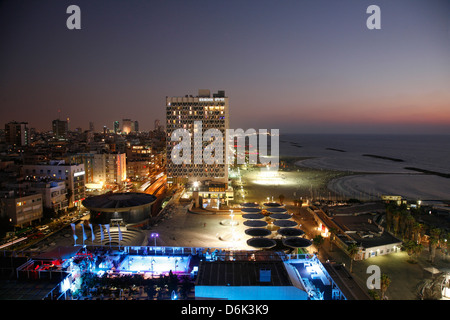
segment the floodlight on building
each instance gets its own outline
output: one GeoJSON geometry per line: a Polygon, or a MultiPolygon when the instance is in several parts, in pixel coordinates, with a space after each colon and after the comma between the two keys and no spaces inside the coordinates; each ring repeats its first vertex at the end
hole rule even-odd
{"type": "Polygon", "coordinates": [[[150,237],[153,238],[154,238],[154,245],[156,248],[156,238],[160,236],[159,235],[158,233],[151,233],[150,237]]]}

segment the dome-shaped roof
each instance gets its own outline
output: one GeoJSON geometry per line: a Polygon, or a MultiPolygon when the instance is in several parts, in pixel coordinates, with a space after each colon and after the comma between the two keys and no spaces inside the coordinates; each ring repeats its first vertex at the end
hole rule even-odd
{"type": "Polygon", "coordinates": [[[157,199],[154,195],[143,193],[135,193],[132,192],[128,193],[109,193],[91,197],[83,200],[82,205],[90,209],[109,209],[130,208],[144,205],[153,203],[157,199]]]}

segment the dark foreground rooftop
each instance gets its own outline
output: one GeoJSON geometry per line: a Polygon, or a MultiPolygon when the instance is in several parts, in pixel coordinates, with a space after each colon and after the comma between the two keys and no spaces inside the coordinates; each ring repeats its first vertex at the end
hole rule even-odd
{"type": "Polygon", "coordinates": [[[265,262],[253,261],[201,261],[200,263],[198,277],[196,285],[225,286],[292,286],[292,284],[288,274],[282,261],[263,261],[265,262]],[[260,270],[270,270],[270,281],[260,281],[260,270]]]}

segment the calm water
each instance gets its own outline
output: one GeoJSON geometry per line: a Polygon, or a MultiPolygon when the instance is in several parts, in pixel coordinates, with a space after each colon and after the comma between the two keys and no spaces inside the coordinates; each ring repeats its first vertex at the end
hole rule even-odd
{"type": "Polygon", "coordinates": [[[328,184],[328,188],[336,193],[352,197],[375,198],[382,194],[400,195],[409,199],[417,199],[450,200],[450,179],[436,175],[422,174],[405,168],[411,167],[448,174],[450,173],[450,136],[437,135],[312,135],[291,134],[280,136],[280,156],[312,157],[296,164],[312,168],[355,172],[360,174],[345,177],[333,180],[328,184]]]}
{"type": "Polygon", "coordinates": [[[330,165],[339,166],[338,161],[345,162],[345,169],[350,170],[354,168],[356,172],[364,165],[385,167],[389,173],[390,168],[417,167],[423,169],[441,172],[450,173],[450,135],[365,135],[293,134],[280,135],[280,156],[318,157],[322,159],[306,161],[306,163],[322,165],[326,168],[330,165]],[[364,156],[364,154],[374,155],[404,160],[401,162],[384,159],[380,159],[364,156]]]}

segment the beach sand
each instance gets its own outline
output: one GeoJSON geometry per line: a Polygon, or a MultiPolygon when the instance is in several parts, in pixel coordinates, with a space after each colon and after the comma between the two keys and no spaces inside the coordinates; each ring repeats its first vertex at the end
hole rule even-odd
{"type": "Polygon", "coordinates": [[[291,161],[282,161],[285,165],[275,175],[266,174],[266,169],[257,167],[246,170],[240,170],[243,192],[240,191],[241,188],[239,183],[232,184],[235,189],[235,203],[248,202],[266,202],[268,197],[272,201],[280,201],[279,196],[284,195],[284,202],[293,202],[294,199],[329,199],[343,198],[340,194],[332,191],[327,188],[328,183],[334,179],[346,176],[352,173],[330,170],[315,169],[297,166],[295,163],[300,160],[291,158],[291,161]]]}
{"type": "MultiPolygon", "coordinates": [[[[219,212],[215,214],[196,214],[187,212],[186,204],[178,203],[171,213],[169,219],[160,221],[157,225],[152,227],[151,232],[159,233],[156,246],[180,246],[225,248],[236,247],[242,249],[254,249],[245,243],[251,237],[244,234],[244,230],[248,228],[242,223],[246,220],[237,213],[233,219],[239,224],[233,228],[220,222],[231,219],[228,212],[219,212]],[[239,237],[234,241],[230,241],[232,231],[239,237]]],[[[277,175],[262,183],[260,167],[240,171],[243,191],[238,183],[234,184],[235,192],[235,199],[232,204],[237,205],[244,202],[256,202],[261,203],[266,202],[268,197],[278,202],[280,193],[285,197],[283,202],[288,205],[293,205],[293,199],[310,198],[311,192],[316,195],[328,196],[327,183],[334,178],[345,176],[346,173],[334,171],[295,167],[295,161],[291,161],[277,175]]],[[[235,183],[240,179],[233,179],[235,183]]],[[[148,245],[154,245],[150,241],[148,245]]]]}

